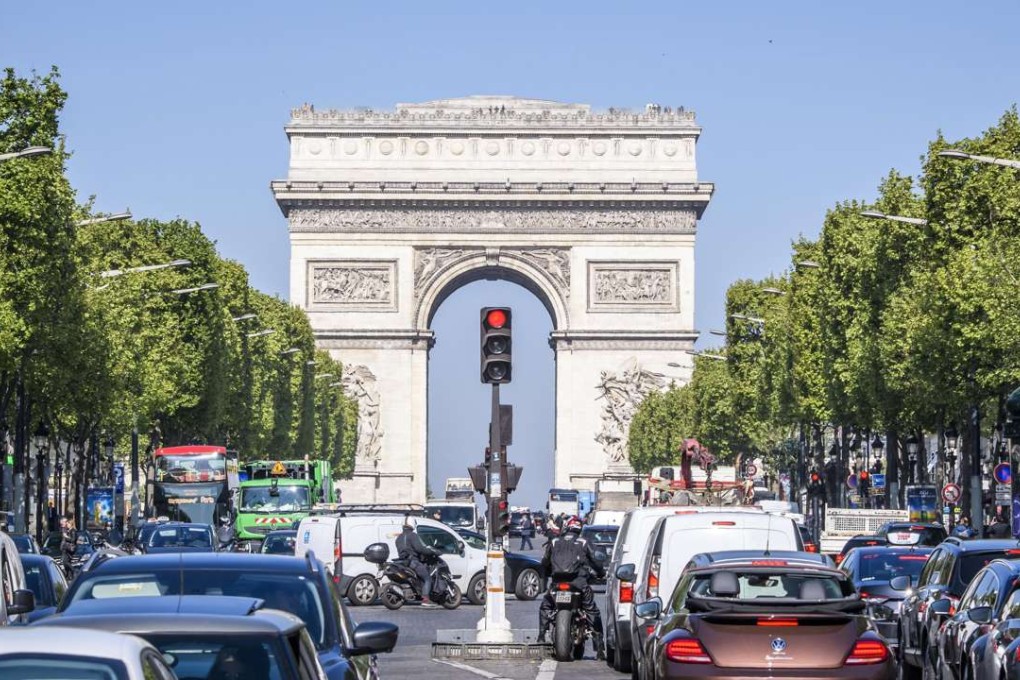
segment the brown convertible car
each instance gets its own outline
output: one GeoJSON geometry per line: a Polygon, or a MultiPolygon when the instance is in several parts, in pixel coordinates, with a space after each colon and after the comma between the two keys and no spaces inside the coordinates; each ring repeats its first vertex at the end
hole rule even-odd
{"type": "MultiPolygon", "coordinates": [[[[681,578],[653,634],[649,638],[645,664],[637,670],[643,679],[701,678],[843,678],[859,680],[890,680],[896,674],[889,649],[865,616],[865,605],[844,573],[827,566],[786,556],[782,558],[759,554],[755,557],[735,557],[718,560],[707,566],[690,565],[681,578]]],[[[635,614],[652,622],[660,613],[664,604],[656,597],[635,607],[635,614]]]]}

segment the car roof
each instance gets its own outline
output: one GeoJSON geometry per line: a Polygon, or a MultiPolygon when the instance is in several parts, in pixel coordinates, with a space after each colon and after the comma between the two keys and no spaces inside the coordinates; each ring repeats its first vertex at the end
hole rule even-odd
{"type": "Polygon", "coordinates": [[[208,569],[292,573],[308,573],[315,561],[306,557],[294,557],[283,555],[272,555],[220,552],[176,552],[152,554],[123,556],[104,561],[93,568],[92,573],[115,574],[149,570],[196,569],[194,570],[208,569]]]}
{"type": "Polygon", "coordinates": [[[142,596],[129,598],[129,605],[125,605],[125,598],[112,597],[96,599],[80,600],[71,603],[63,613],[68,616],[85,615],[99,615],[124,613],[127,608],[131,613],[215,615],[246,616],[262,607],[264,601],[258,598],[214,595],[185,595],[183,596],[142,596]]]}
{"type": "Polygon", "coordinates": [[[19,556],[22,562],[22,564],[26,566],[39,564],[40,565],[46,564],[48,562],[53,562],[53,560],[50,556],[40,553],[21,553],[19,556]]]}
{"type": "Polygon", "coordinates": [[[786,561],[791,564],[795,564],[831,566],[830,558],[822,554],[799,551],[787,551],[773,550],[766,554],[761,550],[731,550],[700,554],[692,558],[711,564],[743,564],[751,561],[770,560],[786,561]]]}
{"type": "Polygon", "coordinates": [[[760,551],[727,551],[734,556],[719,560],[718,557],[728,553],[706,553],[715,558],[712,562],[692,567],[692,571],[704,572],[709,571],[721,571],[734,568],[783,567],[793,570],[816,571],[821,571],[845,578],[846,574],[837,568],[831,566],[826,557],[813,553],[805,553],[789,551],[772,551],[766,556],[760,551]],[[766,564],[754,564],[761,561],[766,564]]]}
{"type": "Polygon", "coordinates": [[[44,628],[35,624],[26,627],[14,626],[5,628],[0,639],[5,642],[0,655],[7,653],[82,656],[96,658],[120,660],[131,658],[137,659],[143,650],[151,647],[147,642],[136,636],[118,634],[102,630],[83,629],[76,627],[49,625],[44,628]],[[59,645],[55,644],[55,640],[59,640],[59,645]]]}
{"type": "Polygon", "coordinates": [[[963,540],[958,537],[950,536],[943,541],[940,546],[946,545],[955,547],[962,552],[1001,551],[1012,549],[1016,549],[1020,550],[1020,543],[1015,539],[977,539],[963,540]]]}
{"type": "Polygon", "coordinates": [[[915,554],[921,553],[925,554],[929,554],[935,550],[935,546],[913,545],[877,545],[875,546],[865,546],[857,547],[852,550],[858,554],[863,555],[877,553],[892,553],[915,554]]]}

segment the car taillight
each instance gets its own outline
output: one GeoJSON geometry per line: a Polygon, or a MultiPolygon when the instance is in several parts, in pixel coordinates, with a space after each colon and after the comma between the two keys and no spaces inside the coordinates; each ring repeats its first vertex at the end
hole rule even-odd
{"type": "Polygon", "coordinates": [[[819,552],[817,544],[811,543],[806,543],[805,546],[805,551],[811,553],[817,553],[819,552]]]}
{"type": "Polygon", "coordinates": [[[766,627],[795,627],[799,625],[798,619],[789,617],[761,617],[757,619],[757,626],[766,627]]]}
{"type": "Polygon", "coordinates": [[[647,588],[647,598],[658,597],[658,592],[659,580],[658,576],[659,570],[659,559],[656,555],[652,560],[649,570],[647,588]]]}
{"type": "Polygon", "coordinates": [[[957,611],[957,607],[959,603],[959,598],[953,597],[948,595],[947,598],[950,602],[950,608],[948,614],[949,616],[953,616],[957,611]]]}
{"type": "Polygon", "coordinates": [[[620,581],[619,586],[619,603],[629,603],[633,601],[633,587],[632,583],[620,581]]]}
{"type": "Polygon", "coordinates": [[[842,554],[837,554],[834,559],[835,564],[838,565],[843,561],[844,555],[842,554]]]}
{"type": "Polygon", "coordinates": [[[887,647],[883,642],[876,640],[858,640],[851,651],[845,662],[845,665],[866,665],[883,663],[889,659],[890,655],[887,647]]]}
{"type": "Polygon", "coordinates": [[[566,591],[570,590],[570,583],[568,582],[561,582],[557,584],[557,586],[558,590],[562,591],[566,591]]]}
{"type": "Polygon", "coordinates": [[[919,603],[918,608],[918,612],[919,614],[923,614],[927,611],[928,604],[926,601],[923,601],[919,603]]]}
{"type": "Polygon", "coordinates": [[[655,624],[650,624],[646,625],[645,630],[646,635],[651,636],[653,633],[655,629],[655,624]]]}
{"type": "Polygon", "coordinates": [[[679,663],[704,664],[712,663],[711,659],[699,641],[695,639],[685,638],[673,640],[667,643],[665,653],[668,660],[679,663]]]}

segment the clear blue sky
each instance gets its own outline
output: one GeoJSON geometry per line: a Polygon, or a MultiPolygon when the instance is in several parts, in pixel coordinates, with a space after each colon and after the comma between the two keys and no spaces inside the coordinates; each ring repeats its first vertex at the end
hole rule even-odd
{"type": "MultiPolygon", "coordinates": [[[[717,183],[717,193],[699,228],[696,323],[701,330],[720,325],[725,287],[735,278],[779,272],[786,268],[790,241],[800,233],[816,235],[825,210],[839,199],[871,197],[880,178],[892,167],[914,174],[927,141],[941,128],[949,138],[978,134],[1020,97],[1020,4],[1014,0],[967,3],[936,1],[907,3],[721,2],[399,3],[145,3],[133,2],[6,3],[0,17],[0,64],[24,72],[59,65],[70,97],[62,126],[75,153],[69,168],[82,200],[95,193],[99,210],[118,211],[128,205],[136,216],[199,220],[225,256],[241,260],[262,290],[288,294],[287,232],[267,183],[286,174],[288,155],[283,127],[293,106],[390,108],[394,103],[491,92],[638,109],[650,101],[695,109],[705,130],[698,151],[701,177],[717,183]],[[513,5],[513,12],[498,13],[490,8],[513,5]]],[[[544,338],[551,323],[538,301],[510,284],[478,283],[451,297],[438,312],[432,379],[432,487],[479,455],[485,432],[463,427],[486,402],[476,375],[477,307],[506,302],[514,304],[517,372],[509,396],[517,408],[517,441],[511,454],[529,466],[517,501],[537,504],[551,477],[553,362],[544,338]]]]}

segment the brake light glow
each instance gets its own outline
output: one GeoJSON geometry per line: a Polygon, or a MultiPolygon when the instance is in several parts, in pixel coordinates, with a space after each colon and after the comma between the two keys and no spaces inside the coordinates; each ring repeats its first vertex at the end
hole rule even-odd
{"type": "Polygon", "coordinates": [[[562,591],[566,591],[570,590],[570,583],[568,582],[562,582],[557,584],[557,586],[558,590],[562,591]]]}
{"type": "Polygon", "coordinates": [[[679,663],[702,664],[708,664],[713,662],[708,655],[699,641],[695,639],[685,638],[672,640],[666,644],[665,654],[668,660],[679,663]]]}
{"type": "Polygon", "coordinates": [[[784,560],[752,560],[750,564],[753,566],[776,567],[783,566],[787,566],[788,562],[784,560]]]}
{"type": "Polygon", "coordinates": [[[799,619],[787,617],[765,617],[757,619],[757,626],[764,627],[795,627],[799,625],[799,619]]]}
{"type": "Polygon", "coordinates": [[[619,599],[620,603],[629,603],[633,601],[633,584],[629,582],[625,582],[621,581],[619,584],[619,599]]]}
{"type": "Polygon", "coordinates": [[[675,515],[687,515],[698,514],[698,511],[694,510],[678,510],[680,511],[675,511],[675,515]]]}
{"type": "Polygon", "coordinates": [[[1005,552],[1006,555],[1014,556],[1016,555],[1020,555],[1020,549],[1007,549],[1005,552]]]}
{"type": "Polygon", "coordinates": [[[658,556],[654,556],[651,562],[648,576],[647,593],[647,598],[658,597],[659,575],[660,561],[658,556]]]}
{"type": "Polygon", "coordinates": [[[715,521],[711,523],[714,526],[736,526],[736,522],[732,521],[715,521]]]}
{"type": "Polygon", "coordinates": [[[651,636],[653,633],[655,629],[655,624],[648,624],[650,625],[646,625],[645,629],[646,635],[651,636]]]}
{"type": "Polygon", "coordinates": [[[804,547],[805,547],[805,552],[812,553],[817,553],[819,552],[817,544],[812,543],[806,543],[804,547]]]}
{"type": "Polygon", "coordinates": [[[876,640],[858,640],[851,651],[845,662],[845,665],[867,665],[878,664],[886,662],[890,658],[889,650],[883,642],[876,640]]]}

